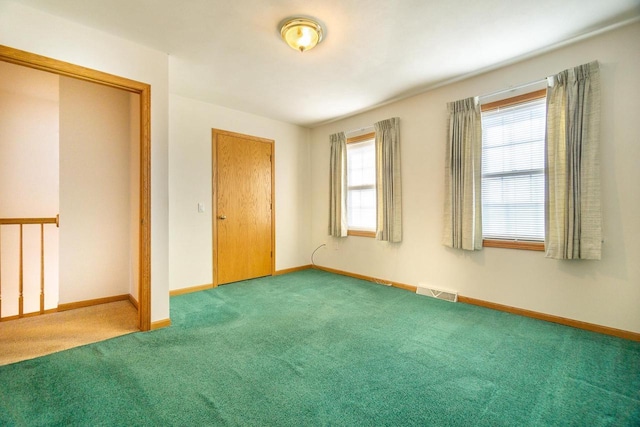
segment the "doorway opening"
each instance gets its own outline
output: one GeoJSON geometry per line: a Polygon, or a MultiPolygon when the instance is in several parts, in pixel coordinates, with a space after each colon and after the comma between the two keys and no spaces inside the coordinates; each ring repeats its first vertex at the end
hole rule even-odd
{"type": "MultiPolygon", "coordinates": [[[[151,322],[150,263],[151,245],[150,215],[151,211],[150,196],[151,192],[150,169],[150,153],[151,149],[150,132],[150,85],[83,67],[0,45],[0,61],[48,72],[61,76],[123,90],[138,95],[138,102],[135,108],[139,109],[139,118],[137,124],[139,128],[139,138],[135,143],[140,147],[135,147],[138,157],[139,166],[137,170],[139,174],[137,181],[138,193],[136,198],[139,208],[134,221],[138,227],[134,237],[137,241],[138,259],[136,276],[138,284],[137,301],[139,329],[143,331],[151,330],[151,322]]],[[[94,274],[101,274],[104,272],[94,272],[94,274]]]]}

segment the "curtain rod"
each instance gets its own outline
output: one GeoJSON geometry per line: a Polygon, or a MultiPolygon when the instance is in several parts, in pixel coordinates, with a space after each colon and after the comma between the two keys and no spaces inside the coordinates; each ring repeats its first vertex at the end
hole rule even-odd
{"type": "Polygon", "coordinates": [[[543,82],[547,81],[548,78],[545,78],[515,86],[509,87],[511,88],[501,90],[487,94],[481,95],[480,94],[479,99],[482,100],[494,96],[509,92],[514,91],[525,88],[531,86],[540,84],[543,82]]]}
{"type": "Polygon", "coordinates": [[[350,131],[345,131],[345,135],[348,134],[356,133],[357,132],[372,131],[375,129],[374,125],[369,126],[365,127],[349,130],[350,131]]]}

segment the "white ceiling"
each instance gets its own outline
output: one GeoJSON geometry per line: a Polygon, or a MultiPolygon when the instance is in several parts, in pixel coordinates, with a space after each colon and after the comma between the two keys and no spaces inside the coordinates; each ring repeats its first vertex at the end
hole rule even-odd
{"type": "Polygon", "coordinates": [[[425,90],[442,82],[485,70],[620,22],[640,17],[640,0],[254,0],[20,0],[21,3],[170,54],[170,91],[176,94],[275,119],[310,127],[425,90]],[[313,50],[303,53],[292,50],[280,39],[278,23],[291,15],[313,16],[326,26],[325,40],[313,50]]]}

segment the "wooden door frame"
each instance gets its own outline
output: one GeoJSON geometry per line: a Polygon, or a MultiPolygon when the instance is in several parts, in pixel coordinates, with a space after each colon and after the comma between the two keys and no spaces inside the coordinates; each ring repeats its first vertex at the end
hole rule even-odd
{"type": "Polygon", "coordinates": [[[275,275],[276,244],[275,246],[275,209],[276,205],[275,194],[275,141],[270,139],[232,132],[214,128],[212,131],[212,225],[212,245],[213,249],[212,256],[212,283],[214,288],[219,285],[216,273],[218,269],[217,232],[217,170],[217,136],[222,135],[243,138],[270,144],[271,150],[271,200],[272,204],[271,215],[271,251],[272,255],[271,260],[271,276],[275,275]]]}
{"type": "Polygon", "coordinates": [[[140,187],[139,202],[140,206],[139,249],[139,270],[138,305],[139,327],[141,331],[147,331],[151,329],[151,174],[151,121],[150,106],[151,86],[147,84],[39,55],[0,45],[0,61],[6,62],[56,74],[120,89],[140,95],[140,187]]]}

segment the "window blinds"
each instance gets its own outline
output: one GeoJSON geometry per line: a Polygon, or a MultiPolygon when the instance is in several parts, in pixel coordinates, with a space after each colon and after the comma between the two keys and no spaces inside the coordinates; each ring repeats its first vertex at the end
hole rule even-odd
{"type": "Polygon", "coordinates": [[[544,167],[545,163],[545,122],[546,102],[544,97],[523,103],[487,111],[482,113],[482,216],[483,238],[490,239],[544,241],[545,225],[544,203],[545,193],[544,167]]]}

